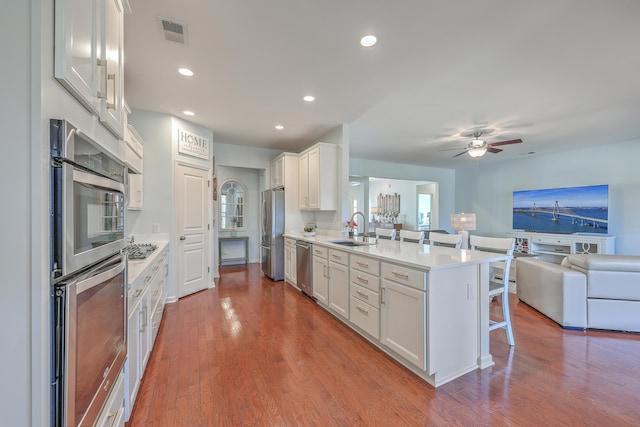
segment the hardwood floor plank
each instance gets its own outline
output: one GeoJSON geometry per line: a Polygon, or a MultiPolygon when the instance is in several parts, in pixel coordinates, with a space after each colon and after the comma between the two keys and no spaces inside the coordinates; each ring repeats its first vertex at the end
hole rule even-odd
{"type": "MultiPolygon", "coordinates": [[[[509,346],[503,330],[491,332],[490,340],[495,366],[473,372],[435,389],[381,351],[322,308],[283,282],[275,283],[263,277],[257,264],[246,267],[223,267],[216,287],[182,299],[166,308],[161,328],[144,377],[129,427],[257,425],[261,426],[442,425],[594,425],[632,426],[640,423],[640,408],[636,398],[640,393],[640,335],[601,331],[567,331],[512,296],[510,302],[516,347],[509,346]]],[[[490,311],[500,312],[500,304],[493,303],[490,311]]]]}

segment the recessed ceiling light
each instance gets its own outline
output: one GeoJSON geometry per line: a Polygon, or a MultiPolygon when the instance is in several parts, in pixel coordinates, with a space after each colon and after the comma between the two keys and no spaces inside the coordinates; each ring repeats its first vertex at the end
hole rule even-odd
{"type": "Polygon", "coordinates": [[[186,111],[183,111],[183,115],[184,114],[188,116],[193,116],[196,114],[193,112],[188,110],[184,110],[186,111]]]}
{"type": "Polygon", "coordinates": [[[310,95],[308,95],[303,97],[303,100],[307,102],[313,102],[315,99],[315,97],[310,95]]]}
{"type": "Polygon", "coordinates": [[[284,128],[284,126],[279,124],[277,125],[275,125],[275,129],[278,130],[283,130],[284,128]]]}
{"type": "Polygon", "coordinates": [[[363,37],[362,37],[360,41],[360,44],[364,47],[369,47],[374,46],[377,42],[377,38],[373,35],[367,35],[363,37]]]}
{"type": "Polygon", "coordinates": [[[182,75],[190,77],[194,75],[193,71],[189,70],[191,69],[184,68],[180,68],[179,67],[178,72],[182,75]]]}

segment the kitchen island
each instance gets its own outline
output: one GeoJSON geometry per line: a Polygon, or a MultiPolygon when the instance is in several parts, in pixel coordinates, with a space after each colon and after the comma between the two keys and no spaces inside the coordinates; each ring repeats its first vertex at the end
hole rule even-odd
{"type": "Polygon", "coordinates": [[[350,242],[344,238],[325,236],[306,237],[295,234],[285,234],[285,238],[303,240],[313,244],[313,296],[320,305],[375,345],[431,384],[436,387],[478,368],[483,369],[494,364],[489,349],[489,263],[506,259],[505,255],[485,252],[386,240],[350,242]]]}

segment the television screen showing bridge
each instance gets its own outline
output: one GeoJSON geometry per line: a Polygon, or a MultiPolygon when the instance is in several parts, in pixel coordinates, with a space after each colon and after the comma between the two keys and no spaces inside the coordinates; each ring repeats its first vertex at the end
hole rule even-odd
{"type": "Polygon", "coordinates": [[[513,191],[513,229],[542,232],[571,234],[576,233],[608,233],[608,185],[575,187],[548,189],[513,191]]]}

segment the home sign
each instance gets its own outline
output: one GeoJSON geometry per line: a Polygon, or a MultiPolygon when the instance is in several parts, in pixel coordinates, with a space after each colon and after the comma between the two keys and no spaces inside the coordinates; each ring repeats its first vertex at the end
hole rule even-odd
{"type": "Polygon", "coordinates": [[[178,128],[178,151],[179,153],[196,157],[207,160],[209,159],[209,139],[196,135],[183,129],[178,128]]]}

